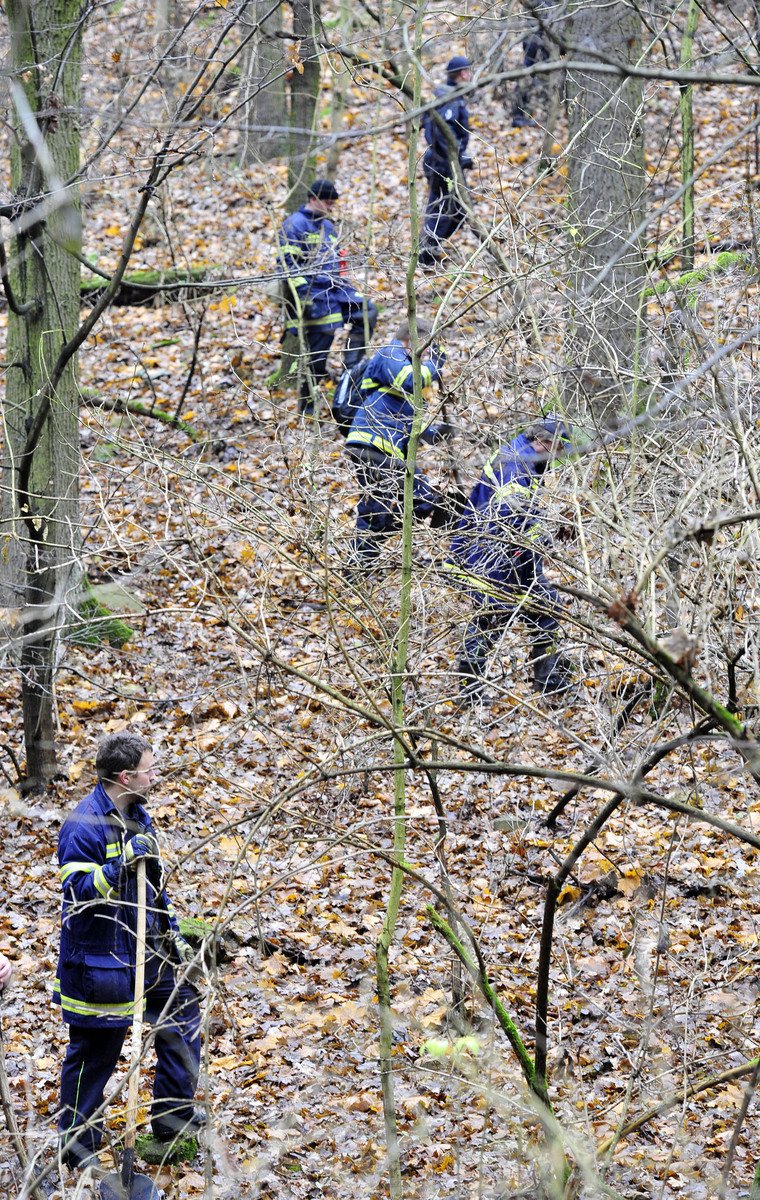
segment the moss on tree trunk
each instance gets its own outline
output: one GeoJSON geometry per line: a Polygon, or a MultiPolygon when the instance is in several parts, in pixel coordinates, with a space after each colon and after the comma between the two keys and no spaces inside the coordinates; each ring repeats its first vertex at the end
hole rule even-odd
{"type": "MultiPolygon", "coordinates": [[[[118,306],[138,306],[150,304],[172,303],[191,300],[208,293],[210,287],[193,287],[194,283],[205,282],[209,267],[194,267],[184,270],[175,269],[159,270],[142,270],[125,275],[111,303],[118,306]]],[[[98,277],[83,278],[80,284],[82,303],[94,304],[102,297],[108,282],[98,277]]],[[[228,285],[220,284],[220,289],[228,285]]]]}

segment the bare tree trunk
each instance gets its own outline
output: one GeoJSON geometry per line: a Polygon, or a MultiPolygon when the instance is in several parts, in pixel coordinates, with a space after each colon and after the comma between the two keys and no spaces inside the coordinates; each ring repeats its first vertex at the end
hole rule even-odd
{"type": "Polygon", "coordinates": [[[313,134],[320,83],[319,53],[316,38],[321,21],[319,0],[292,0],[293,33],[300,58],[290,78],[290,122],[291,130],[289,152],[289,212],[303,204],[314,170],[313,155],[314,141],[313,134]]]}
{"type": "Polygon", "coordinates": [[[11,38],[11,86],[15,109],[11,175],[14,201],[18,206],[16,233],[11,246],[5,446],[2,477],[11,505],[2,532],[20,548],[24,565],[24,635],[21,656],[24,731],[29,785],[42,788],[55,774],[53,679],[58,639],[69,594],[77,585],[79,540],[78,497],[79,446],[77,369],[72,359],[52,393],[45,388],[60,353],[79,325],[79,263],[70,251],[81,251],[78,191],[59,182],[74,177],[79,165],[79,113],[81,6],[77,0],[11,0],[7,6],[11,38]]]}
{"type": "MultiPolygon", "coordinates": [[[[332,72],[330,108],[331,114],[331,132],[338,135],[343,128],[347,91],[351,81],[351,77],[345,63],[340,63],[338,69],[332,72]]],[[[348,0],[340,0],[340,44],[350,44],[353,33],[354,16],[348,0]]],[[[343,144],[337,140],[330,145],[326,160],[325,173],[328,178],[335,179],[343,144]]]]}
{"type": "Polygon", "coordinates": [[[287,63],[284,49],[287,43],[280,37],[283,27],[281,5],[275,5],[273,0],[254,0],[252,11],[253,22],[261,25],[247,48],[243,65],[242,91],[246,101],[243,111],[243,124],[239,143],[238,156],[241,166],[280,157],[288,150],[288,119],[285,74],[287,63]]]}
{"type": "MultiPolygon", "coordinates": [[[[644,195],[642,86],[639,80],[574,69],[567,74],[571,144],[569,171],[570,195],[570,227],[575,246],[573,269],[573,320],[567,357],[570,383],[567,396],[572,406],[601,426],[613,423],[617,413],[628,407],[634,394],[639,352],[639,311],[643,277],[643,260],[636,229],[643,217],[644,195]]],[[[615,0],[610,4],[582,3],[574,12],[571,37],[575,58],[638,62],[641,46],[641,20],[634,6],[615,0]]]]}
{"type": "Polygon", "coordinates": [[[170,89],[176,84],[179,74],[178,63],[166,57],[167,48],[171,42],[180,21],[177,0],[156,0],[155,7],[154,32],[154,47],[156,55],[161,59],[159,77],[164,87],[170,89]]]}
{"type": "MultiPolygon", "coordinates": [[[[694,268],[695,247],[695,202],[693,177],[695,163],[694,152],[693,86],[683,83],[680,87],[680,106],[682,141],[681,160],[681,174],[682,184],[688,184],[682,199],[682,218],[683,222],[681,268],[683,272],[694,268]]],[[[690,70],[693,65],[694,39],[700,15],[700,6],[697,0],[690,0],[685,29],[682,38],[679,64],[682,70],[690,70]]]]}
{"type": "Polygon", "coordinates": [[[160,50],[162,48],[173,23],[173,16],[172,12],[173,4],[172,0],[156,0],[155,12],[154,35],[156,47],[160,50]]]}

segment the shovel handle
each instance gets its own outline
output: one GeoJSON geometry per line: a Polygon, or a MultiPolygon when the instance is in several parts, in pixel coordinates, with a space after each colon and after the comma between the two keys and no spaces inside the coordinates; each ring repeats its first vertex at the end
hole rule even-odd
{"type": "Polygon", "coordinates": [[[143,1010],[146,944],[146,871],[144,858],[138,858],[136,865],[137,896],[135,982],[131,1048],[131,1055],[126,1117],[124,1165],[131,1161],[133,1171],[133,1153],[135,1145],[139,1088],[139,1073],[142,1045],[143,1010]]]}

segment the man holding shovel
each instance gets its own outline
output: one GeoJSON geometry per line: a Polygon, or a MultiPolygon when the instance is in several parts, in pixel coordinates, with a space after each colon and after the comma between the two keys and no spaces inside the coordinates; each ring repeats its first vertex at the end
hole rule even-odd
{"type": "Polygon", "coordinates": [[[194,957],[192,949],[182,936],[163,887],[163,873],[154,829],[145,804],[155,782],[154,754],[145,738],[125,730],[107,736],[99,746],[96,761],[98,785],[71,813],[60,830],[58,853],[63,894],[60,958],[54,996],[69,1027],[70,1040],[62,1070],[59,1128],[61,1156],[66,1165],[79,1168],[93,1163],[102,1138],[104,1089],[113,1072],[134,1014],[135,991],[138,863],[144,864],[147,882],[145,985],[145,1018],[155,1026],[156,1065],[151,1116],[153,1132],[160,1141],[170,1141],[180,1133],[194,1133],[205,1121],[204,1114],[192,1108],[200,1063],[200,1018],[197,995],[180,968],[194,957]]]}

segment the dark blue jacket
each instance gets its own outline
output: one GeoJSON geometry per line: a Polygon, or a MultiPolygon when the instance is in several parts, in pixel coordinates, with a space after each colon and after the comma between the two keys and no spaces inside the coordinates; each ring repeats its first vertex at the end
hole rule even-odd
{"type": "MultiPolygon", "coordinates": [[[[455,136],[458,146],[460,162],[466,161],[470,132],[468,111],[464,99],[460,96],[450,97],[455,88],[447,84],[435,88],[435,96],[443,101],[435,107],[437,111],[447,124],[455,136]]],[[[427,170],[445,174],[449,164],[450,154],[447,140],[430,113],[426,113],[423,119],[423,125],[428,147],[424,157],[424,165],[427,170]]]]}
{"type": "MultiPolygon", "coordinates": [[[[412,359],[402,343],[395,338],[389,345],[377,351],[367,365],[361,386],[363,402],[356,414],[347,437],[347,446],[371,446],[394,458],[405,459],[415,411],[410,400],[414,393],[412,359]]],[[[445,355],[437,348],[421,364],[422,384],[423,388],[440,378],[445,355]]],[[[424,440],[433,443],[439,439],[441,432],[438,426],[429,425],[422,435],[424,440]]]]}
{"type": "Polygon", "coordinates": [[[307,324],[341,324],[341,303],[361,303],[361,297],[353,287],[345,283],[341,278],[338,236],[333,223],[328,217],[311,212],[306,204],[285,220],[279,234],[279,258],[291,290],[302,306],[309,304],[307,324]]]}
{"type": "MultiPolygon", "coordinates": [[[[100,782],[92,793],[82,800],[64,822],[59,835],[58,855],[63,896],[60,953],[53,1000],[61,1005],[63,1018],[72,1024],[90,1026],[129,1026],[133,1016],[136,949],[136,873],[122,868],[121,857],[125,842],[139,832],[153,832],[152,822],[145,808],[134,802],[125,822],[100,782]]],[[[148,942],[155,947],[162,936],[179,937],[178,923],[164,891],[158,898],[148,882],[148,942]]]]}
{"type": "Polygon", "coordinates": [[[489,590],[480,585],[488,581],[505,585],[528,570],[541,572],[541,563],[534,547],[542,533],[538,492],[542,479],[544,462],[525,435],[521,434],[510,443],[503,445],[488,460],[479,481],[471,493],[451,544],[450,557],[446,570],[477,590],[489,590]]]}

